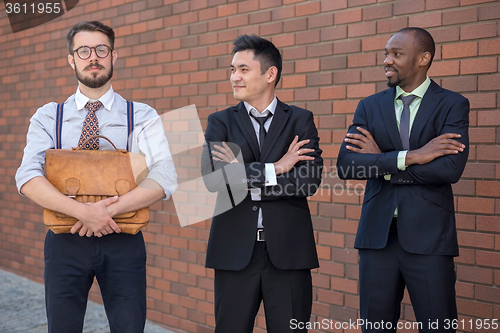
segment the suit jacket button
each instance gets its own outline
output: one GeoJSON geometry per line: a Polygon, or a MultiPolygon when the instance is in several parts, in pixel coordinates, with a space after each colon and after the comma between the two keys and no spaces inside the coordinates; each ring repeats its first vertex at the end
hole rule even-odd
{"type": "Polygon", "coordinates": [[[257,206],[253,206],[252,209],[253,211],[257,211],[258,209],[258,207],[257,206]]]}

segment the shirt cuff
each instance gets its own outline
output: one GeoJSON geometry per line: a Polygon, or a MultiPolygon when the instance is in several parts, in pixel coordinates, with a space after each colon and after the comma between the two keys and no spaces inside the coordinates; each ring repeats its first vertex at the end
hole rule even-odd
{"type": "Polygon", "coordinates": [[[273,186],[277,185],[277,181],[274,164],[272,163],[265,163],[265,186],[273,186]]]}
{"type": "Polygon", "coordinates": [[[397,162],[397,166],[400,171],[404,171],[406,168],[405,162],[406,158],[406,155],[408,151],[401,151],[398,153],[397,162]]]}

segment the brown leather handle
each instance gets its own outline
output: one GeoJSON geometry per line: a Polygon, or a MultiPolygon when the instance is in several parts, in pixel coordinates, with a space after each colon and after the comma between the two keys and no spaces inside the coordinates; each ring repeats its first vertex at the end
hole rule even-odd
{"type": "Polygon", "coordinates": [[[104,136],[100,135],[94,135],[89,137],[82,143],[83,144],[79,147],[73,147],[73,150],[82,150],[82,146],[83,147],[91,140],[95,138],[102,138],[106,140],[112,145],[115,150],[121,152],[125,150],[119,149],[115,146],[111,140],[104,136]]]}

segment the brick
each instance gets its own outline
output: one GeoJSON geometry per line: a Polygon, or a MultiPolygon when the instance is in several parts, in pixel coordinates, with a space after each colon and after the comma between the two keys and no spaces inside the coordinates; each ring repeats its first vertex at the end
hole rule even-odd
{"type": "Polygon", "coordinates": [[[468,9],[464,9],[453,11],[449,11],[443,12],[443,25],[449,25],[466,23],[471,22],[476,22],[478,19],[478,15],[477,8],[470,8],[468,9]]]}
{"type": "Polygon", "coordinates": [[[477,42],[469,42],[465,43],[453,44],[442,45],[442,58],[445,59],[457,58],[468,57],[476,56],[478,53],[478,49],[477,42]]]}
{"type": "Polygon", "coordinates": [[[306,75],[296,75],[292,76],[284,76],[282,79],[282,84],[284,89],[291,88],[306,87],[306,75]]]}
{"type": "Polygon", "coordinates": [[[477,230],[493,232],[500,232],[500,218],[496,216],[477,216],[477,230]]]}
{"type": "Polygon", "coordinates": [[[488,304],[480,302],[461,299],[457,299],[457,308],[459,313],[467,315],[475,316],[483,318],[491,318],[492,312],[492,308],[491,304],[488,304]]]}
{"type": "Polygon", "coordinates": [[[482,58],[480,59],[465,59],[460,61],[460,74],[464,75],[469,74],[492,73],[497,71],[497,58],[482,58]]]}
{"type": "Polygon", "coordinates": [[[376,22],[366,22],[368,23],[364,23],[352,24],[348,26],[348,37],[350,38],[364,36],[373,35],[375,34],[377,30],[376,26],[376,22]]]}
{"type": "Polygon", "coordinates": [[[477,248],[494,249],[494,235],[481,233],[473,232],[458,231],[458,238],[460,246],[465,246],[477,248]]]}
{"type": "Polygon", "coordinates": [[[339,39],[347,38],[347,28],[346,26],[343,26],[339,27],[334,27],[326,28],[321,30],[321,41],[327,41],[339,39]]]}
{"type": "Polygon", "coordinates": [[[364,52],[369,51],[380,50],[384,50],[390,37],[391,36],[378,36],[376,37],[372,37],[364,38],[362,41],[362,51],[364,52]]]}
{"type": "MultiPolygon", "coordinates": [[[[476,92],[477,88],[477,82],[476,77],[456,77],[454,76],[450,78],[446,78],[442,79],[441,87],[457,92],[472,91],[476,92]]],[[[448,74],[451,75],[453,74],[448,74]]]]}
{"type": "Polygon", "coordinates": [[[330,304],[343,305],[344,301],[344,294],[339,292],[332,291],[323,289],[318,289],[318,301],[330,304]]]}
{"type": "Polygon", "coordinates": [[[495,39],[493,40],[479,41],[479,55],[496,55],[500,54],[500,41],[499,39],[495,39]]]}
{"type": "Polygon", "coordinates": [[[318,71],[320,67],[319,68],[320,64],[319,59],[309,59],[307,60],[300,60],[295,62],[295,71],[298,73],[309,72],[318,71]]]}
{"type": "Polygon", "coordinates": [[[394,14],[395,16],[407,14],[413,14],[419,12],[423,12],[425,9],[425,1],[423,0],[407,0],[405,1],[399,1],[395,3],[394,4],[394,14]]]}
{"type": "MultiPolygon", "coordinates": [[[[349,55],[347,59],[348,59],[348,66],[349,68],[358,67],[363,67],[374,66],[376,63],[376,54],[374,53],[365,53],[367,54],[363,54],[349,55]]],[[[457,64],[458,66],[458,61],[457,64]]]]}
{"type": "Polygon", "coordinates": [[[323,12],[337,10],[347,8],[347,0],[321,0],[321,11],[323,12]]]}
{"type": "Polygon", "coordinates": [[[363,8],[362,11],[362,18],[364,21],[378,19],[390,17],[393,15],[393,8],[392,4],[387,4],[383,5],[379,5],[379,6],[363,8]]]}
{"type": "Polygon", "coordinates": [[[370,4],[374,4],[378,1],[376,0],[348,0],[348,7],[353,7],[366,5],[370,4]]]}
{"type": "Polygon", "coordinates": [[[422,28],[426,28],[437,27],[442,25],[442,14],[439,12],[435,13],[431,13],[418,15],[413,15],[409,17],[409,26],[417,26],[422,28]]]}
{"type": "Polygon", "coordinates": [[[482,24],[470,26],[465,26],[461,27],[461,39],[463,40],[478,39],[482,38],[495,37],[497,33],[497,27],[496,23],[485,23],[487,24],[482,24]]]}
{"type": "Polygon", "coordinates": [[[362,10],[360,9],[355,9],[353,10],[352,10],[337,12],[334,15],[334,21],[336,25],[346,24],[349,23],[356,22],[360,22],[362,19],[362,10]]]}
{"type": "Polygon", "coordinates": [[[478,265],[483,266],[491,267],[500,268],[500,253],[498,252],[493,252],[480,250],[476,250],[476,261],[478,265]]]}
{"type": "Polygon", "coordinates": [[[500,88],[500,74],[492,74],[494,75],[479,76],[478,79],[478,88],[480,91],[499,90],[500,88]]]}
{"type": "Polygon", "coordinates": [[[333,48],[334,54],[338,54],[351,53],[360,52],[361,50],[361,41],[359,40],[353,40],[351,41],[342,41],[334,42],[333,48]]]}
{"type": "Polygon", "coordinates": [[[481,196],[498,197],[500,196],[500,187],[498,181],[489,181],[477,180],[476,183],[477,191],[477,195],[481,196]]]}
{"type": "Polygon", "coordinates": [[[430,77],[439,76],[445,76],[458,75],[459,73],[459,61],[436,61],[438,62],[433,62],[433,63],[429,70],[428,74],[430,77]]]}
{"type": "Polygon", "coordinates": [[[331,289],[341,291],[347,292],[352,294],[356,294],[358,291],[358,281],[354,280],[347,279],[334,277],[331,277],[331,289]]]}
{"type": "Polygon", "coordinates": [[[322,87],[320,90],[320,99],[323,100],[330,100],[341,99],[346,98],[346,88],[345,86],[343,87],[322,87]]]}
{"type": "Polygon", "coordinates": [[[241,1],[237,3],[238,5],[238,13],[244,13],[248,12],[257,11],[259,8],[259,1],[257,0],[249,0],[247,1],[241,1]]]}
{"type": "Polygon", "coordinates": [[[469,131],[469,139],[470,143],[495,143],[495,128],[470,128],[469,131]]]}
{"type": "Polygon", "coordinates": [[[316,30],[315,31],[311,31],[301,32],[296,33],[296,42],[298,45],[301,44],[305,44],[318,43],[320,40],[320,31],[316,30]]]}
{"type": "Polygon", "coordinates": [[[377,32],[378,34],[389,33],[393,33],[398,31],[402,29],[408,27],[408,20],[407,16],[402,18],[390,19],[385,20],[377,21],[377,32]]]}
{"type": "Polygon", "coordinates": [[[307,18],[300,18],[296,19],[290,20],[284,22],[284,32],[292,32],[306,30],[307,28],[307,18]]]}
{"type": "Polygon", "coordinates": [[[460,28],[458,27],[452,27],[450,28],[445,28],[434,30],[432,30],[432,36],[435,41],[435,43],[439,43],[455,41],[459,41],[460,35],[460,28]]]}
{"type": "Polygon", "coordinates": [[[491,5],[479,7],[478,12],[478,17],[479,21],[482,21],[494,19],[499,19],[500,17],[500,4],[494,4],[496,5],[491,5]]]}
{"type": "MultiPolygon", "coordinates": [[[[463,95],[470,101],[471,108],[476,109],[481,109],[494,108],[496,104],[495,102],[496,98],[495,93],[483,93],[479,94],[467,94],[463,95]]],[[[500,118],[498,112],[486,111],[478,112],[478,121],[477,125],[481,126],[496,125],[500,125],[500,118]]]]}
{"type": "Polygon", "coordinates": [[[313,16],[308,17],[308,28],[311,29],[323,27],[332,26],[334,21],[333,22],[334,15],[329,13],[325,14],[324,14],[313,16]]]}
{"type": "Polygon", "coordinates": [[[332,74],[330,73],[318,74],[314,73],[316,74],[308,74],[307,77],[307,86],[326,85],[331,85],[332,83],[332,74]]]}
{"type": "Polygon", "coordinates": [[[295,100],[298,101],[318,100],[319,98],[319,89],[317,88],[306,88],[302,89],[295,89],[295,100]]]}
{"type": "Polygon", "coordinates": [[[306,57],[322,57],[324,56],[333,54],[333,44],[331,43],[326,43],[328,44],[313,45],[307,46],[307,53],[306,57]]]}
{"type": "Polygon", "coordinates": [[[348,85],[347,88],[347,97],[350,98],[364,98],[369,96],[375,93],[375,85],[373,84],[363,84],[359,85],[348,85]]]}
{"type": "Polygon", "coordinates": [[[426,2],[426,10],[428,11],[441,9],[450,8],[455,8],[460,6],[460,0],[443,0],[439,1],[434,1],[426,2]]]}
{"type": "Polygon", "coordinates": [[[310,2],[302,4],[297,5],[295,11],[296,9],[296,16],[306,16],[315,14],[320,13],[320,7],[321,3],[318,1],[314,2],[310,2]]]}
{"type": "Polygon", "coordinates": [[[494,200],[486,198],[459,197],[458,200],[458,208],[457,206],[459,212],[473,213],[494,214],[494,200]]]}
{"type": "Polygon", "coordinates": [[[334,101],[333,106],[333,113],[336,114],[344,114],[348,113],[353,114],[359,102],[359,100],[344,100],[340,101],[334,101]]]}

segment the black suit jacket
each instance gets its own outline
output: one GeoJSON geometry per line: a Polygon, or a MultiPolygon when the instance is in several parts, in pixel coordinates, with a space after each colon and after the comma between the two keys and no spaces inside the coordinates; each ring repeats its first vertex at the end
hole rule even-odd
{"type": "Polygon", "coordinates": [[[368,179],[364,199],[355,245],[358,249],[379,249],[385,247],[394,210],[398,206],[398,235],[401,246],[409,252],[419,254],[458,256],[458,247],[455,223],[453,195],[451,184],[459,181],[468,157],[468,145],[469,101],[460,94],[441,88],[433,80],[423,98],[410,133],[410,150],[418,149],[436,137],[446,133],[457,133],[462,135],[459,141],[466,145],[465,150],[455,155],[445,155],[423,165],[411,165],[401,172],[397,167],[397,153],[403,150],[396,121],[394,105],[395,87],[363,99],[359,104],[348,132],[357,133],[356,127],[365,128],[371,133],[381,150],[382,154],[371,154],[355,153],[347,150],[345,142],[341,146],[337,162],[338,175],[343,179],[368,179]],[[390,182],[383,179],[386,174],[392,175],[390,182]]]}
{"type": "Polygon", "coordinates": [[[317,130],[314,123],[313,114],[309,111],[282,103],[279,99],[261,154],[253,125],[243,103],[210,115],[205,135],[206,143],[202,158],[202,171],[205,184],[209,191],[218,192],[215,212],[212,222],[206,260],[206,267],[227,270],[240,270],[248,265],[255,245],[259,206],[262,210],[266,243],[271,261],[278,269],[307,269],[319,267],[318,262],[310,213],[306,197],[314,194],[319,187],[323,163],[317,130]],[[315,157],[314,161],[302,161],[297,163],[290,172],[277,176],[277,186],[265,186],[265,163],[276,163],[286,152],[295,135],[299,135],[299,140],[311,139],[304,147],[316,150],[308,155],[315,157]],[[211,157],[212,144],[220,144],[221,141],[233,143],[232,148],[235,154],[241,154],[244,163],[231,163],[215,162],[211,157]],[[248,189],[253,187],[262,188],[261,201],[252,201],[248,189]]]}

